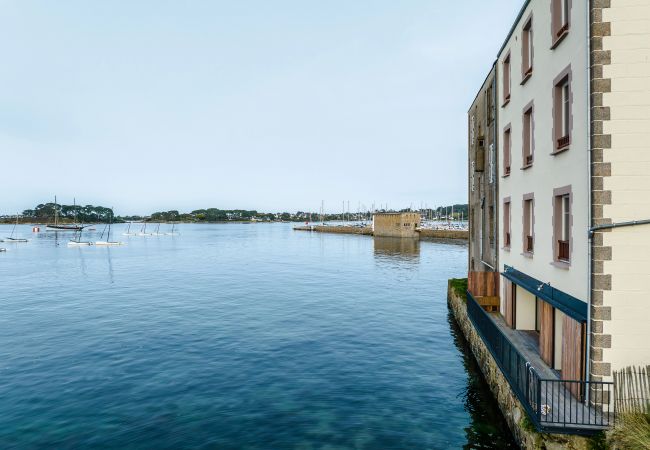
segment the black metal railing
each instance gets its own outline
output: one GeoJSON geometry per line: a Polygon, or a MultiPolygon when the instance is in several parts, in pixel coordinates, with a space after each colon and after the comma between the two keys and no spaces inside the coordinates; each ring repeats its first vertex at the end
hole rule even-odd
{"type": "Polygon", "coordinates": [[[613,401],[613,383],[589,381],[550,379],[542,378],[531,364],[500,329],[494,321],[468,291],[467,296],[467,314],[507,380],[538,430],[544,432],[579,434],[589,434],[611,426],[614,420],[613,401]]]}

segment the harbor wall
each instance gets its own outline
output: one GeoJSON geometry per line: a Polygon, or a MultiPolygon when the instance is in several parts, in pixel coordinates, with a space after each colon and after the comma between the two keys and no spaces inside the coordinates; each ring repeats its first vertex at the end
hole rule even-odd
{"type": "MultiPolygon", "coordinates": [[[[294,227],[294,230],[301,231],[308,231],[332,233],[349,234],[374,235],[371,227],[337,226],[309,225],[300,226],[294,227]]],[[[420,229],[418,234],[420,238],[426,239],[467,240],[468,238],[468,230],[442,230],[420,229]]]]}
{"type": "Polygon", "coordinates": [[[300,226],[294,227],[294,230],[301,231],[309,231],[331,233],[348,234],[373,235],[371,227],[338,226],[316,225],[306,225],[304,226],[300,226]]]}
{"type": "Polygon", "coordinates": [[[583,436],[551,434],[540,433],[536,431],[523,406],[512,390],[509,383],[498,366],[492,355],[477,332],[467,314],[466,296],[456,291],[451,285],[451,280],[449,280],[447,297],[448,305],[457,323],[462,331],[490,389],[516,441],[522,449],[558,449],[585,450],[593,448],[592,439],[583,436]]]}
{"type": "Polygon", "coordinates": [[[457,239],[468,240],[469,236],[469,230],[455,230],[433,229],[420,229],[419,232],[420,238],[445,239],[457,239]]]}

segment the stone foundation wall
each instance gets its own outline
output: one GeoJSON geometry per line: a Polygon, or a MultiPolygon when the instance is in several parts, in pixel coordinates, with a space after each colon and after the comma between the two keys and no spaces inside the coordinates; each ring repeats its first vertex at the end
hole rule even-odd
{"type": "Polygon", "coordinates": [[[373,235],[371,227],[338,226],[309,225],[306,226],[302,226],[294,227],[294,230],[303,231],[325,232],[328,233],[351,234],[373,235]]]}
{"type": "Polygon", "coordinates": [[[581,436],[544,434],[535,431],[534,426],[528,417],[523,406],[511,389],[509,383],[503,375],[496,362],[478,334],[467,314],[466,299],[464,295],[459,295],[448,285],[448,304],[471,349],[474,356],[478,362],[482,372],[500,408],[517,443],[524,449],[564,449],[585,450],[589,448],[590,439],[581,436]]]}
{"type": "Polygon", "coordinates": [[[418,232],[421,238],[444,239],[451,239],[468,240],[469,236],[469,231],[465,230],[440,230],[422,229],[418,232]]]}

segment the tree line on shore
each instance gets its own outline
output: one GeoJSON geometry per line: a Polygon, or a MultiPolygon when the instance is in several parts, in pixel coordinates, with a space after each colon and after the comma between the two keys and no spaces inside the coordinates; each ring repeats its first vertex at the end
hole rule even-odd
{"type": "MultiPolygon", "coordinates": [[[[254,210],[245,210],[241,209],[227,210],[212,208],[194,210],[188,213],[182,213],[176,210],[154,212],[148,216],[133,215],[127,216],[114,216],[111,208],[92,205],[67,205],[50,203],[38,204],[34,209],[26,209],[17,217],[20,223],[50,223],[54,221],[55,213],[58,213],[58,220],[62,223],[104,223],[112,220],[116,223],[145,221],[150,222],[183,222],[202,223],[254,221],[265,222],[278,221],[311,222],[346,220],[352,221],[371,220],[371,212],[355,212],[331,214],[322,214],[315,212],[307,212],[299,211],[295,213],[284,212],[278,213],[267,213],[254,210]]],[[[421,210],[426,217],[442,217],[452,212],[452,206],[421,210]]],[[[453,205],[454,217],[460,218],[462,213],[467,218],[467,204],[453,205]]],[[[13,223],[16,219],[16,215],[0,217],[0,223],[13,223]]],[[[412,209],[402,209],[397,212],[406,212],[412,209]]]]}

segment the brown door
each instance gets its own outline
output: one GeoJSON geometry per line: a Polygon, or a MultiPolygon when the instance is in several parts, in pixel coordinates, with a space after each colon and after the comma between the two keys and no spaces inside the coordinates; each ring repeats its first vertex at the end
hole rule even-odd
{"type": "Polygon", "coordinates": [[[554,330],[555,332],[554,308],[549,304],[541,300],[540,315],[541,313],[540,324],[539,349],[541,358],[549,367],[553,368],[554,354],[554,330]]]}
{"type": "MultiPolygon", "coordinates": [[[[564,316],[563,322],[562,347],[562,365],[561,378],[564,380],[584,380],[585,333],[585,325],[576,321],[568,316],[564,316]]],[[[581,392],[579,383],[567,383],[567,386],[576,397],[581,392]]]]}
{"type": "Polygon", "coordinates": [[[505,292],[506,296],[505,307],[505,320],[507,325],[511,328],[515,328],[516,326],[515,320],[516,316],[516,287],[513,283],[506,279],[505,286],[505,292]]]}

